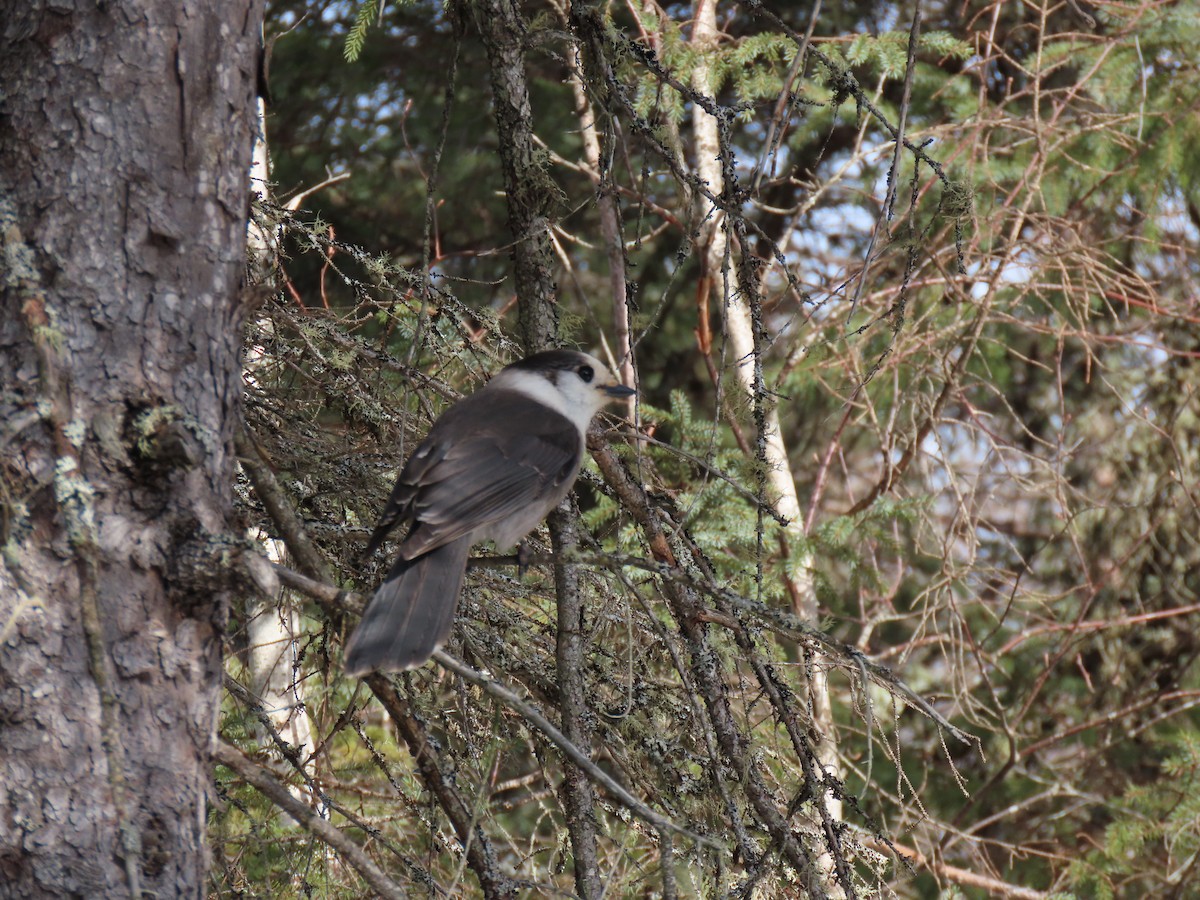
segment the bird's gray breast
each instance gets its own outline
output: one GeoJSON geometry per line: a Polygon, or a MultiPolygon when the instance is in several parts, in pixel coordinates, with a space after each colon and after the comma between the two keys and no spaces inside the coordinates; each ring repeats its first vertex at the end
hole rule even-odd
{"type": "Polygon", "coordinates": [[[517,391],[494,387],[480,390],[444,413],[407,463],[401,478],[410,485],[411,511],[416,525],[401,550],[408,559],[467,534],[475,541],[491,539],[503,550],[519,541],[569,492],[582,462],[584,439],[577,426],[562,414],[517,391]]]}

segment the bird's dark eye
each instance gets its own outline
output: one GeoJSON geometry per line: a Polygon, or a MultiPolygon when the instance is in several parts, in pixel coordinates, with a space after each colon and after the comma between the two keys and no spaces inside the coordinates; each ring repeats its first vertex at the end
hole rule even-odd
{"type": "Polygon", "coordinates": [[[577,370],[579,377],[586,383],[590,383],[594,376],[594,371],[592,367],[584,365],[577,370]]]}

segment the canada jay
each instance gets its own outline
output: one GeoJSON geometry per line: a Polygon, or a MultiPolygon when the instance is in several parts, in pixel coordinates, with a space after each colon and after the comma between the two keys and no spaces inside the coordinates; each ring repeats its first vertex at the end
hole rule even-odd
{"type": "Polygon", "coordinates": [[[609,401],[636,393],[616,382],[605,365],[590,355],[570,350],[550,350],[533,355],[503,369],[481,389],[447,409],[405,463],[364,555],[371,555],[400,522],[412,522],[395,563],[372,598],[345,652],[345,670],[353,676],[374,670],[399,671],[422,665],[450,635],[471,545],[490,538],[501,550],[511,547],[527,535],[569,493],[584,459],[586,430],[593,416],[609,401]]]}

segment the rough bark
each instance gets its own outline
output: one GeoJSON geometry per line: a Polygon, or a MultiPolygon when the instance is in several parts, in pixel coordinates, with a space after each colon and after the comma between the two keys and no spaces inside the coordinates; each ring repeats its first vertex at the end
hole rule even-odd
{"type": "Polygon", "coordinates": [[[558,333],[556,286],[553,277],[553,250],[549,235],[550,215],[554,198],[562,194],[548,174],[548,157],[534,142],[533,120],[526,80],[523,42],[525,26],[514,0],[463,0],[483,42],[488,58],[492,81],[493,105],[513,243],[514,274],[523,347],[530,352],[557,345],[558,333]]]}
{"type": "MultiPolygon", "coordinates": [[[[586,751],[592,744],[591,710],[588,705],[585,672],[586,650],[584,634],[584,609],[578,567],[562,560],[578,548],[578,515],[569,501],[552,513],[549,522],[555,558],[554,575],[557,603],[556,669],[559,689],[562,730],[567,739],[586,751]]],[[[580,767],[566,763],[561,793],[574,855],[574,872],[577,894],[585,900],[602,897],[604,893],[597,853],[597,828],[593,790],[587,774],[580,767]]]]}
{"type": "Polygon", "coordinates": [[[0,895],[22,897],[202,896],[206,885],[205,816],[221,676],[221,642],[235,542],[229,542],[233,425],[240,392],[240,309],[260,6],[257,0],[214,6],[186,0],[142,0],[113,4],[5,0],[0,12],[0,229],[5,262],[0,267],[0,490],[3,560],[0,566],[0,895]]]}

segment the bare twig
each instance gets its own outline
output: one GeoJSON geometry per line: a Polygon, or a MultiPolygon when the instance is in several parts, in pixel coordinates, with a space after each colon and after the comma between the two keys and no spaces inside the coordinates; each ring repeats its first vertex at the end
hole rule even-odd
{"type": "Polygon", "coordinates": [[[984,890],[990,895],[1015,900],[1045,900],[1051,895],[1046,892],[1011,884],[989,876],[947,864],[936,858],[932,858],[913,848],[895,844],[885,846],[874,837],[864,833],[861,837],[863,843],[884,852],[894,852],[904,859],[930,871],[939,876],[955,883],[984,890]]]}
{"type": "Polygon", "coordinates": [[[887,191],[865,252],[862,268],[846,320],[848,329],[859,300],[867,282],[872,262],[872,255],[880,232],[892,218],[902,153],[905,145],[904,140],[910,104],[921,18],[920,9],[918,5],[914,10],[909,39],[906,73],[898,121],[895,133],[893,158],[887,175],[887,191]]]}
{"type": "Polygon", "coordinates": [[[438,663],[479,687],[517,711],[552,742],[577,766],[587,773],[593,783],[600,785],[616,800],[636,815],[656,827],[676,833],[698,844],[719,850],[725,849],[721,842],[695,833],[662,816],[637,799],[595,764],[536,708],[488,675],[471,668],[440,649],[432,656],[438,663]]]}
{"type": "Polygon", "coordinates": [[[240,463],[250,479],[256,494],[279,531],[292,557],[308,575],[328,581],[330,577],[328,567],[323,557],[309,538],[290,501],[262,456],[248,431],[240,429],[236,432],[235,441],[240,463]]]}
{"type": "Polygon", "coordinates": [[[363,850],[329,822],[292,795],[287,788],[265,769],[250,761],[241,751],[224,741],[217,741],[212,752],[214,761],[229,768],[292,818],[302,827],[338,852],[342,859],[358,872],[378,896],[395,900],[404,900],[407,896],[404,890],[389,878],[367,855],[363,850]]]}

